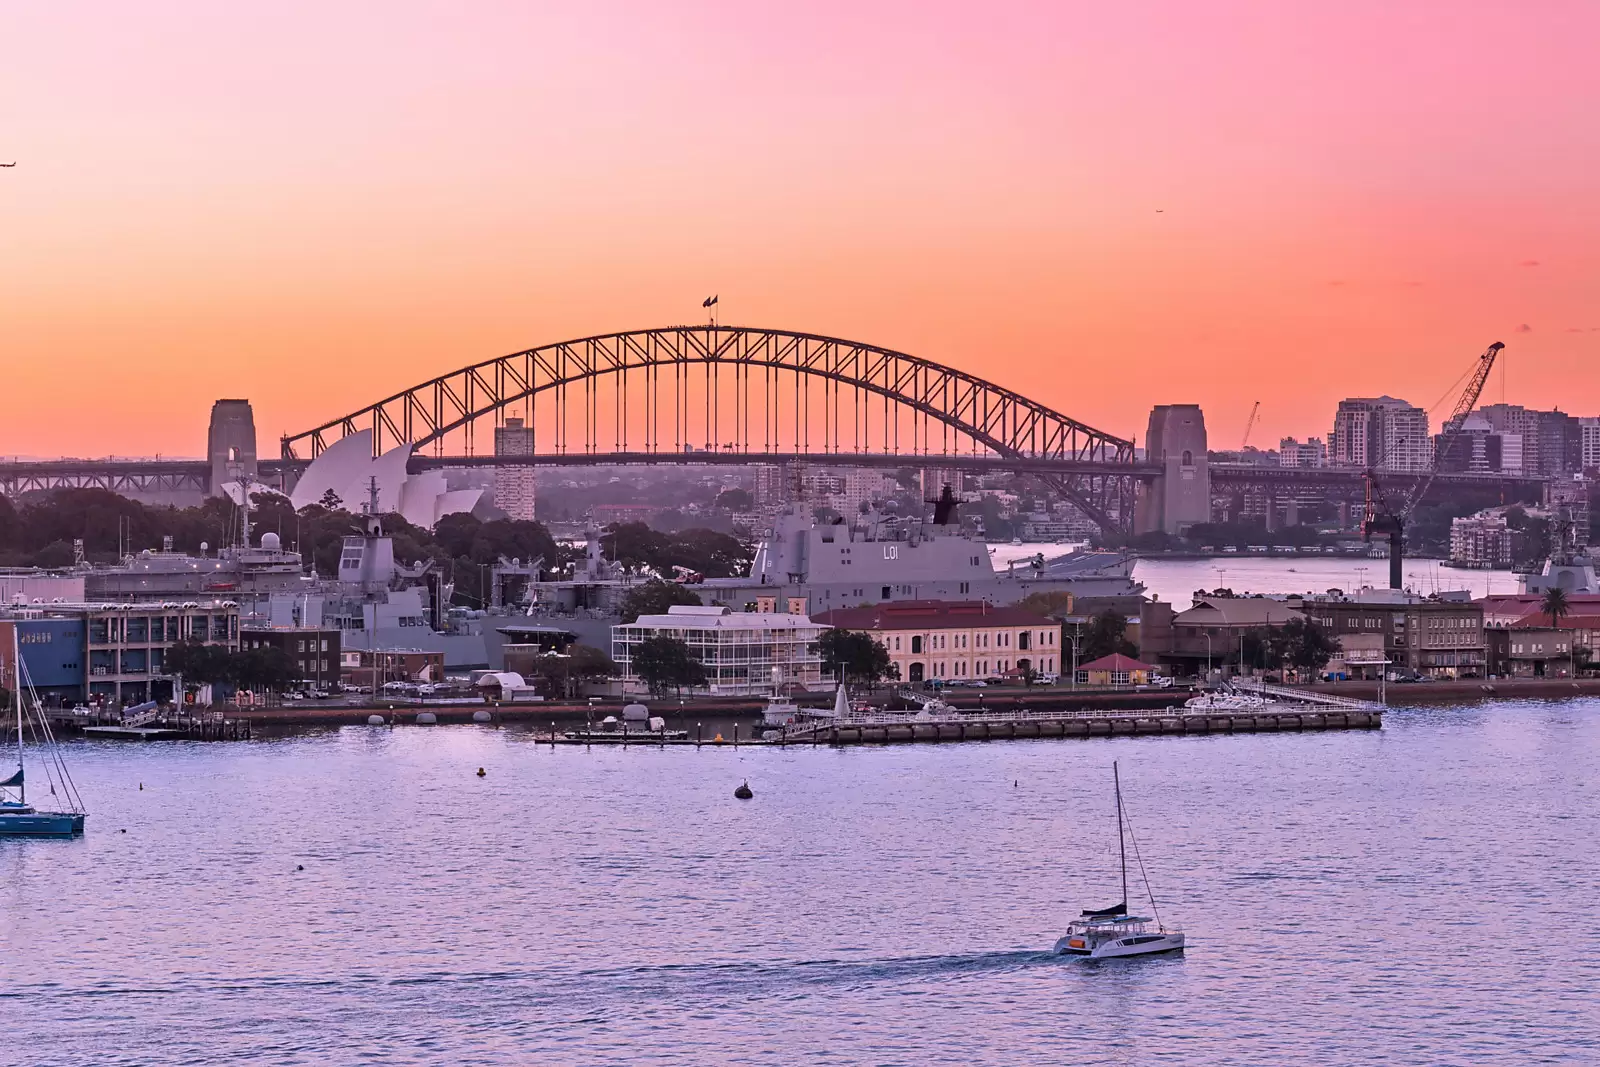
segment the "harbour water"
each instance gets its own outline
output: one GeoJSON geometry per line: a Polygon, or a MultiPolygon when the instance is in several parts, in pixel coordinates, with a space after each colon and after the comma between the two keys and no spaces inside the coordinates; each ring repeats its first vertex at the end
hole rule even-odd
{"type": "Polygon", "coordinates": [[[93,812],[79,841],[0,841],[0,1063],[13,1064],[1021,1064],[1439,1064],[1600,1062],[1600,936],[1593,921],[1596,839],[1600,837],[1600,701],[1392,709],[1382,731],[808,749],[553,749],[520,732],[483,727],[355,728],[268,742],[71,745],[74,770],[93,812]],[[1163,917],[1188,928],[1187,954],[1092,965],[1047,954],[1070,914],[1117,899],[1109,763],[1120,759],[1126,798],[1163,917]],[[747,778],[756,798],[731,797],[747,778]]]}

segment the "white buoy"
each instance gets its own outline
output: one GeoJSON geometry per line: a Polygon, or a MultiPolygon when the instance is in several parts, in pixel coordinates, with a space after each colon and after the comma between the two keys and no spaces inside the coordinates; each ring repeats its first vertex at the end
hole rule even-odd
{"type": "Polygon", "coordinates": [[[383,725],[385,721],[382,715],[376,714],[372,714],[368,716],[367,721],[368,725],[383,725]]]}
{"type": "Polygon", "coordinates": [[[425,712],[418,713],[415,720],[418,725],[430,725],[437,723],[437,717],[433,712],[425,712]]]}
{"type": "Polygon", "coordinates": [[[484,709],[480,709],[473,712],[472,718],[475,723],[487,723],[493,720],[490,712],[484,709]]]}

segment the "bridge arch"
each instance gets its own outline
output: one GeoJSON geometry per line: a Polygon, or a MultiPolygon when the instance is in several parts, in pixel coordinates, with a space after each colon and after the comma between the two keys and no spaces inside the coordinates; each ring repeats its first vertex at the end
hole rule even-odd
{"type": "Polygon", "coordinates": [[[602,457],[613,452],[688,459],[697,450],[812,454],[819,463],[848,465],[850,454],[878,450],[905,455],[907,466],[937,467],[940,456],[980,454],[1078,461],[1107,467],[1105,476],[1049,476],[1044,479],[1103,525],[1126,526],[1132,487],[1115,469],[1134,462],[1134,443],[1101,431],[977,375],[875,345],[810,333],[731,326],[676,326],[600,335],[551,344],[482,361],[405,389],[359,410],[282,440],[283,459],[313,458],[340,436],[371,429],[377,452],[405,443],[443,455],[448,441],[459,440],[472,455],[479,424],[523,411],[536,441],[554,453],[602,457]]]}

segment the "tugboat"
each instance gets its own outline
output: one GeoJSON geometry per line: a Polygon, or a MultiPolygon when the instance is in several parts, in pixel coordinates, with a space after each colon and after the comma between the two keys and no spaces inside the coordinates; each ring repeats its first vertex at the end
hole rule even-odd
{"type": "MultiPolygon", "coordinates": [[[[1128,909],[1126,847],[1129,834],[1123,809],[1117,763],[1113,762],[1113,770],[1121,868],[1122,899],[1119,903],[1105,908],[1083,911],[1077,919],[1069,923],[1068,931],[1055,945],[1055,954],[1098,959],[1180,951],[1185,948],[1185,934],[1180,930],[1170,929],[1161,923],[1147,876],[1144,881],[1153,917],[1130,916],[1128,909]]],[[[1144,876],[1142,859],[1139,869],[1144,876]]]]}
{"type": "Polygon", "coordinates": [[[72,837],[83,832],[86,815],[50,732],[48,722],[35,699],[33,704],[46,751],[45,766],[51,794],[55,796],[58,783],[70,804],[68,811],[40,811],[27,801],[24,749],[24,692],[32,697],[32,687],[24,685],[25,666],[21,662],[17,628],[13,623],[13,646],[10,665],[14,682],[12,703],[16,711],[15,745],[17,766],[15,772],[0,782],[0,836],[72,837]]]}

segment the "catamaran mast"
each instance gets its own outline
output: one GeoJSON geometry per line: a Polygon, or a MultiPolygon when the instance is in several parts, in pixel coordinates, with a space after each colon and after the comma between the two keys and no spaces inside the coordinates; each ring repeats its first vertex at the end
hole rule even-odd
{"type": "Polygon", "coordinates": [[[1127,883],[1126,847],[1119,773],[1117,761],[1113,761],[1113,766],[1115,799],[1119,836],[1119,846],[1122,888],[1122,903],[1126,910],[1128,898],[1127,883]]]}

